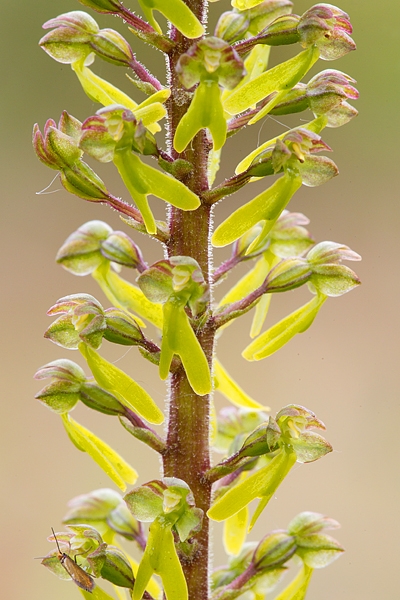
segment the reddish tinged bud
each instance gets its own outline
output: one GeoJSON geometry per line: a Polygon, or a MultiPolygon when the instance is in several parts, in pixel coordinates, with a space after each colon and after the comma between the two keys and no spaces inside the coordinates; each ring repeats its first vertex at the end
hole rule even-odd
{"type": "Polygon", "coordinates": [[[298,31],[301,45],[305,47],[316,45],[320,51],[320,57],[325,60],[334,60],[343,56],[349,52],[356,49],[355,41],[351,38],[352,29],[349,15],[340,9],[330,4],[318,4],[312,7],[301,16],[298,27],[298,31]]]}

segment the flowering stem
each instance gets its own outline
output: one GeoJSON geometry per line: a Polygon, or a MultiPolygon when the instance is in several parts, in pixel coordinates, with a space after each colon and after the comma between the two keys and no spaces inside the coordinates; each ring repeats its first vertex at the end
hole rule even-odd
{"type": "MultiPolygon", "coordinates": [[[[205,600],[208,596],[209,526],[206,513],[210,506],[211,482],[204,482],[203,475],[210,467],[209,446],[209,421],[210,401],[209,396],[198,396],[190,386],[184,369],[181,367],[170,376],[169,387],[169,415],[167,435],[167,451],[163,456],[164,475],[181,478],[188,484],[194,494],[196,506],[204,510],[204,518],[201,531],[195,536],[197,547],[194,556],[188,561],[183,560],[182,565],[187,583],[190,600],[205,600]]],[[[207,282],[210,278],[209,241],[211,221],[211,207],[203,204],[195,211],[182,211],[172,206],[169,213],[169,223],[170,237],[167,247],[169,257],[183,255],[193,257],[199,264],[207,282]]],[[[177,125],[184,113],[188,110],[191,98],[187,95],[186,103],[181,103],[182,87],[175,71],[175,66],[179,56],[189,48],[192,42],[180,34],[176,29],[172,29],[171,38],[176,44],[176,49],[170,53],[168,61],[169,68],[168,79],[171,84],[171,97],[167,103],[168,117],[168,141],[171,148],[173,138],[177,125]]],[[[198,195],[208,188],[207,175],[207,158],[209,146],[203,129],[194,139],[192,143],[180,157],[197,166],[185,179],[185,184],[198,195]]],[[[207,324],[196,334],[211,366],[214,341],[214,329],[207,324]]],[[[200,20],[203,20],[204,0],[188,0],[186,3],[200,20]]],[[[171,152],[174,159],[178,158],[177,152],[171,152]]]]}

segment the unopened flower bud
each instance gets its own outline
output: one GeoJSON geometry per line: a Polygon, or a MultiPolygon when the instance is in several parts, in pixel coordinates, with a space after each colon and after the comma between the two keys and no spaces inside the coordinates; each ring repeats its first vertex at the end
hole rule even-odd
{"type": "Polygon", "coordinates": [[[102,242],[101,247],[101,254],[107,259],[123,266],[137,269],[142,272],[147,267],[144,263],[142,254],[139,248],[131,239],[128,235],[121,231],[115,231],[109,235],[107,239],[102,242]]]}
{"type": "Polygon", "coordinates": [[[116,141],[111,134],[107,126],[105,118],[99,115],[95,115],[90,117],[83,122],[82,127],[82,133],[79,142],[79,147],[86,153],[100,162],[106,163],[113,161],[116,144],[116,141]]]}
{"type": "Polygon", "coordinates": [[[296,554],[301,558],[305,565],[313,569],[318,568],[324,568],[340,557],[344,549],[335,539],[327,535],[318,534],[301,537],[299,536],[296,538],[297,546],[296,554]]]}
{"type": "Polygon", "coordinates": [[[129,346],[139,344],[144,338],[144,337],[138,325],[134,319],[122,310],[111,308],[105,311],[106,328],[103,335],[106,340],[110,342],[129,346]]]}
{"type": "Polygon", "coordinates": [[[101,221],[95,220],[84,224],[69,236],[59,250],[56,257],[56,261],[61,264],[64,268],[76,275],[86,275],[94,271],[104,260],[104,258],[101,252],[102,244],[113,231],[109,225],[101,221]]]}
{"type": "Polygon", "coordinates": [[[317,4],[312,7],[301,16],[298,27],[298,31],[301,45],[305,47],[316,45],[320,52],[320,57],[325,60],[334,60],[355,49],[356,45],[350,35],[352,32],[352,27],[350,23],[349,15],[340,9],[330,4],[317,4]]]}
{"type": "Polygon", "coordinates": [[[317,243],[308,253],[306,258],[311,265],[316,266],[326,264],[336,264],[340,263],[344,260],[355,261],[361,261],[361,256],[347,246],[342,244],[329,241],[317,243]]]}
{"type": "Polygon", "coordinates": [[[310,278],[312,274],[312,270],[305,259],[295,257],[282,260],[271,270],[265,282],[265,291],[269,293],[276,292],[281,292],[297,288],[307,282],[310,278]]]}
{"type": "Polygon", "coordinates": [[[293,536],[299,536],[314,535],[326,530],[339,528],[340,524],[335,520],[318,513],[306,511],[299,514],[293,519],[290,522],[288,526],[288,533],[293,536]]]}
{"type": "Polygon", "coordinates": [[[236,257],[239,260],[248,260],[253,258],[264,252],[268,247],[270,243],[270,238],[265,238],[265,243],[261,246],[254,252],[247,253],[247,251],[250,246],[258,237],[262,231],[262,227],[261,223],[258,223],[235,242],[232,247],[232,256],[236,257]]]}
{"type": "Polygon", "coordinates": [[[105,552],[105,560],[101,569],[101,577],[119,587],[133,588],[134,582],[135,581],[131,566],[125,555],[119,548],[109,545],[108,545],[105,552]]]}
{"type": "Polygon", "coordinates": [[[315,243],[309,232],[303,225],[307,225],[310,221],[301,213],[291,213],[285,210],[281,215],[269,233],[270,243],[269,250],[276,256],[280,258],[286,258],[303,255],[301,254],[315,243]]]}
{"type": "Polygon", "coordinates": [[[86,377],[83,371],[77,364],[65,359],[60,359],[47,364],[39,369],[35,375],[36,379],[52,378],[52,382],[46,386],[36,394],[35,398],[41,400],[51,411],[61,414],[68,412],[74,408],[80,398],[80,389],[82,384],[86,381],[86,377]]]}
{"type": "Polygon", "coordinates": [[[78,161],[72,168],[65,168],[60,174],[60,180],[66,190],[86,200],[93,202],[102,202],[109,199],[109,194],[105,185],[101,179],[87,164],[82,161],[78,161]]]}
{"type": "Polygon", "coordinates": [[[264,38],[270,46],[288,45],[293,44],[298,42],[300,38],[297,28],[299,21],[299,17],[296,15],[284,15],[277,18],[260,33],[260,41],[264,38]]]}
{"type": "Polygon", "coordinates": [[[81,367],[72,361],[65,359],[59,359],[46,364],[37,371],[34,377],[37,379],[53,378],[60,381],[65,381],[80,385],[81,383],[86,381],[86,377],[81,367]]]}
{"type": "Polygon", "coordinates": [[[339,264],[344,260],[348,260],[357,261],[362,259],[359,255],[346,246],[332,242],[322,242],[309,251],[307,258],[312,270],[312,274],[309,284],[312,290],[317,291],[328,296],[339,296],[350,291],[355,287],[361,283],[355,272],[345,265],[339,264]]]}
{"type": "Polygon", "coordinates": [[[339,104],[345,99],[350,99],[354,100],[358,99],[359,95],[358,91],[352,84],[357,82],[348,75],[339,71],[332,69],[327,69],[314,76],[307,84],[307,96],[310,102],[310,108],[316,114],[324,114],[339,104]]]}
{"type": "Polygon", "coordinates": [[[291,558],[296,551],[297,548],[295,538],[284,531],[276,531],[269,534],[263,538],[257,547],[254,553],[253,560],[256,569],[259,570],[270,569],[282,566],[291,558]]]}
{"type": "Polygon", "coordinates": [[[93,296],[86,294],[74,294],[62,298],[54,305],[50,308],[47,314],[50,316],[57,315],[62,315],[45,331],[45,337],[57,344],[67,348],[77,348],[81,341],[96,349],[101,345],[102,340],[106,325],[104,313],[102,306],[93,296]]]}
{"type": "Polygon", "coordinates": [[[131,64],[133,57],[132,49],[126,40],[117,32],[111,29],[102,29],[97,34],[92,36],[90,43],[91,49],[101,58],[116,65],[128,66],[131,64]]]}
{"type": "Polygon", "coordinates": [[[126,413],[124,406],[118,401],[116,397],[111,394],[97,385],[89,382],[84,382],[80,388],[80,399],[87,407],[104,414],[116,416],[122,416],[126,413]]]}
{"type": "Polygon", "coordinates": [[[230,44],[242,39],[245,35],[250,24],[250,20],[245,13],[240,13],[232,11],[222,13],[217,23],[214,33],[215,36],[220,38],[230,44]]]}
{"type": "Polygon", "coordinates": [[[273,452],[278,449],[278,443],[281,436],[281,432],[275,420],[271,416],[267,421],[257,427],[245,440],[239,453],[242,456],[261,456],[261,455],[273,452]]]}
{"type": "Polygon", "coordinates": [[[273,22],[277,17],[286,16],[290,14],[294,3],[289,0],[264,0],[255,6],[242,12],[250,19],[249,33],[255,36],[257,35],[273,22]]]}
{"type": "Polygon", "coordinates": [[[44,29],[55,28],[41,39],[39,43],[42,48],[53,58],[59,62],[69,64],[86,58],[92,51],[90,44],[91,39],[93,35],[98,33],[99,28],[95,20],[86,13],[82,11],[73,11],[61,15],[46,22],[43,26],[44,29]]]}

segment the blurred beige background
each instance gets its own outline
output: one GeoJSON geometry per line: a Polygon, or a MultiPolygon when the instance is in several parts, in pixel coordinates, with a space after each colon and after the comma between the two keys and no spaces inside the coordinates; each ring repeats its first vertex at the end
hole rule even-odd
{"type": "MultiPolygon", "coordinates": [[[[399,520],[399,397],[398,242],[399,223],[398,158],[400,67],[398,56],[400,7],[391,0],[372,1],[340,0],[339,6],[351,14],[358,51],[334,63],[318,63],[318,70],[335,67],[357,78],[361,96],[356,105],[361,115],[343,129],[325,130],[324,138],[333,148],[341,176],[321,188],[300,190],[289,207],[303,212],[311,219],[310,227],[317,241],[328,239],[345,243],[363,255],[363,262],[354,264],[364,284],[349,295],[328,301],[312,328],[267,361],[248,364],[239,356],[248,338],[249,318],[231,328],[218,346],[224,364],[255,398],[277,410],[291,401],[310,407],[327,424],[327,436],[336,451],[317,463],[297,467],[275,496],[252,539],[287,524],[301,510],[316,510],[340,520],[343,529],[335,533],[348,552],[328,569],[316,573],[308,596],[309,600],[371,600],[398,596],[399,520]]],[[[2,119],[2,199],[1,238],[2,274],[1,299],[2,331],[1,364],[3,387],[0,447],[2,457],[1,530],[1,597],[16,600],[70,599],[81,597],[73,585],[58,581],[32,558],[46,554],[50,548],[46,540],[52,526],[58,530],[69,498],[110,484],[103,472],[69,444],[59,419],[32,399],[41,385],[31,379],[38,366],[65,355],[80,362],[78,357],[43,340],[42,335],[49,321],[45,310],[62,295],[83,291],[102,297],[91,280],[74,278],[54,263],[55,252],[68,235],[85,221],[98,217],[121,229],[119,218],[105,207],[94,206],[60,191],[47,195],[34,195],[49,184],[54,174],[39,163],[31,150],[30,135],[35,120],[42,126],[48,116],[57,119],[64,108],[82,120],[98,108],[84,97],[69,67],[55,63],[38,48],[42,22],[60,13],[82,8],[75,0],[39,0],[16,3],[1,0],[2,119]]],[[[110,443],[140,470],[140,482],[157,477],[158,458],[122,431],[115,420],[78,407],[76,417],[110,443]]],[[[116,348],[105,351],[149,390],[162,405],[164,395],[163,386],[154,379],[155,370],[138,359],[136,351],[116,348]]],[[[260,127],[248,128],[241,140],[236,136],[228,145],[223,174],[229,175],[238,161],[256,144],[283,128],[269,119],[260,127]]],[[[303,290],[276,298],[269,323],[302,302],[303,290]]],[[[127,33],[140,60],[156,59],[158,73],[162,73],[163,57],[142,47],[127,33]]],[[[96,61],[96,72],[130,89],[122,73],[96,61]]],[[[151,263],[161,257],[161,247],[136,238],[151,263]]],[[[112,191],[127,196],[110,168],[101,171],[112,191]]],[[[216,223],[241,199],[237,195],[216,208],[216,223]]],[[[96,17],[101,26],[123,29],[119,20],[96,17]]],[[[216,563],[224,562],[217,528],[214,536],[216,563]]],[[[300,14],[312,4],[309,0],[297,0],[294,11],[300,14]]],[[[221,0],[212,10],[229,10],[229,1],[221,0]]],[[[274,56],[289,56],[293,48],[274,56]]],[[[301,115],[290,122],[300,124],[301,115]]],[[[253,196],[255,188],[245,191],[253,196]]]]}

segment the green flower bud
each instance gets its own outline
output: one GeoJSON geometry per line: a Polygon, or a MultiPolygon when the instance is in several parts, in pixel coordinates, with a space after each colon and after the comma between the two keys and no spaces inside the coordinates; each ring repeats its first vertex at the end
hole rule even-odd
{"type": "Polygon", "coordinates": [[[166,260],[159,261],[143,272],[137,280],[140,287],[150,301],[164,303],[173,297],[183,304],[188,304],[194,316],[202,312],[207,304],[208,296],[208,288],[205,282],[204,277],[198,264],[192,257],[176,256],[166,260]]]}
{"type": "Polygon", "coordinates": [[[40,400],[51,410],[59,414],[67,413],[75,407],[80,398],[80,393],[81,385],[86,381],[86,377],[82,369],[75,363],[66,359],[60,359],[49,363],[40,368],[34,375],[35,379],[40,379],[51,378],[53,381],[36,394],[35,398],[40,400]]]}
{"type": "Polygon", "coordinates": [[[67,270],[77,275],[87,275],[94,271],[104,260],[101,250],[102,244],[113,231],[111,227],[102,221],[95,220],[85,223],[69,236],[57,253],[56,260],[61,265],[67,270]]]}
{"type": "Polygon", "coordinates": [[[253,558],[254,565],[257,570],[272,569],[284,565],[293,555],[296,551],[297,548],[295,538],[282,530],[273,532],[263,538],[255,550],[253,558]]]}
{"type": "Polygon", "coordinates": [[[314,241],[309,232],[303,225],[307,225],[310,220],[301,213],[294,213],[284,210],[272,229],[268,236],[270,242],[269,249],[271,253],[280,258],[287,258],[302,255],[304,251],[308,249],[310,245],[313,245],[314,241]]]}
{"type": "Polygon", "coordinates": [[[310,265],[317,267],[321,265],[334,264],[340,264],[343,260],[356,261],[361,261],[361,256],[347,246],[342,244],[329,241],[325,241],[315,245],[307,254],[307,259],[310,265]]]}
{"type": "Polygon", "coordinates": [[[232,258],[236,259],[237,262],[254,258],[267,250],[270,244],[270,239],[266,237],[263,244],[257,244],[257,249],[253,252],[247,252],[253,243],[259,236],[262,231],[262,224],[258,223],[236,241],[234,243],[232,247],[232,258]]]}
{"type": "Polygon", "coordinates": [[[299,21],[299,17],[296,15],[287,15],[287,14],[277,18],[263,30],[257,39],[259,39],[262,44],[264,39],[266,43],[271,46],[287,45],[296,43],[299,41],[300,37],[297,29],[299,21]]]}
{"type": "Polygon", "coordinates": [[[116,416],[121,416],[125,415],[126,411],[125,407],[119,402],[115,396],[95,384],[86,382],[81,385],[80,390],[80,400],[88,407],[104,414],[116,416]]]}
{"type": "Polygon", "coordinates": [[[86,13],[82,11],[74,11],[60,15],[46,22],[43,26],[44,29],[48,29],[55,28],[40,40],[39,45],[53,58],[61,63],[70,64],[79,60],[84,60],[92,51],[90,44],[93,35],[95,35],[99,32],[99,28],[95,20],[86,13]]]}
{"type": "Polygon", "coordinates": [[[50,168],[60,171],[60,180],[65,189],[78,196],[90,201],[100,201],[109,200],[110,196],[103,182],[89,166],[81,160],[82,152],[78,147],[76,140],[72,137],[67,135],[57,127],[54,121],[48,120],[45,126],[43,137],[36,123],[34,127],[33,134],[33,143],[35,151],[39,159],[50,168]]]}
{"type": "Polygon", "coordinates": [[[258,456],[276,451],[279,447],[279,441],[281,437],[281,432],[275,420],[270,416],[268,420],[260,425],[245,439],[238,456],[258,456]]]}
{"type": "Polygon", "coordinates": [[[307,259],[312,270],[312,274],[309,284],[311,290],[330,296],[339,296],[350,291],[361,282],[354,271],[344,265],[340,264],[342,260],[351,260],[356,261],[362,259],[359,255],[346,246],[332,242],[322,242],[311,249],[307,255],[307,259]]]}
{"type": "Polygon", "coordinates": [[[121,231],[115,231],[109,235],[107,239],[102,242],[101,247],[101,253],[106,259],[126,267],[137,269],[142,272],[148,266],[144,263],[142,254],[139,248],[131,239],[128,235],[121,231]]]}
{"type": "Polygon", "coordinates": [[[153,134],[145,127],[141,121],[137,122],[133,114],[128,112],[125,115],[125,121],[130,120],[134,122],[134,133],[132,143],[132,148],[134,151],[144,155],[159,156],[159,151],[157,145],[156,140],[153,134]]]}
{"type": "Polygon", "coordinates": [[[90,156],[103,163],[111,162],[113,159],[116,145],[116,141],[108,129],[105,118],[99,115],[95,115],[86,119],[82,125],[82,134],[79,141],[79,145],[82,150],[90,156]]]}
{"type": "Polygon", "coordinates": [[[70,412],[76,405],[80,398],[80,385],[75,384],[65,381],[54,381],[45,387],[34,396],[34,397],[44,403],[49,409],[58,414],[62,414],[70,412]]]}
{"type": "Polygon", "coordinates": [[[293,4],[290,0],[265,0],[255,6],[242,12],[242,14],[246,15],[250,20],[249,33],[255,36],[267,27],[276,19],[281,16],[286,16],[290,14],[292,10],[293,4]]]}
{"type": "Polygon", "coordinates": [[[269,273],[264,283],[265,289],[265,293],[281,292],[297,288],[307,282],[310,278],[312,274],[312,270],[305,259],[295,257],[293,258],[283,259],[269,273]]]}
{"type": "Polygon", "coordinates": [[[113,64],[125,66],[130,66],[133,59],[133,53],[131,48],[127,41],[117,31],[110,29],[102,29],[96,34],[92,36],[90,43],[92,50],[101,58],[113,64]]]}
{"type": "Polygon", "coordinates": [[[65,316],[60,317],[45,331],[45,337],[57,344],[63,347],[76,349],[81,341],[96,349],[100,347],[106,326],[106,322],[103,309],[100,303],[92,296],[88,294],[75,294],[61,298],[49,309],[47,314],[51,316],[60,314],[65,316]]]}
{"type": "Polygon", "coordinates": [[[84,494],[75,497],[68,502],[68,511],[63,519],[63,523],[69,524],[78,523],[88,523],[92,521],[97,521],[106,520],[108,516],[122,501],[122,496],[117,492],[111,489],[100,489],[84,494]]]}
{"type": "Polygon", "coordinates": [[[355,87],[351,84],[356,82],[351,77],[339,71],[329,69],[323,71],[312,78],[308,84],[299,83],[286,94],[281,102],[275,105],[270,114],[276,115],[289,114],[302,111],[309,107],[316,117],[320,115],[325,115],[327,119],[327,127],[338,127],[345,124],[358,114],[358,111],[347,102],[347,99],[357,99],[359,95],[355,87]]]}
{"type": "Polygon", "coordinates": [[[340,528],[340,524],[335,520],[318,513],[306,511],[299,514],[293,519],[290,522],[288,526],[288,533],[293,536],[303,536],[317,534],[325,530],[340,528]]]}
{"type": "Polygon", "coordinates": [[[327,535],[316,534],[296,538],[297,548],[296,553],[302,560],[304,564],[313,569],[326,567],[339,557],[344,552],[344,548],[333,538],[327,535]]]}
{"type": "Polygon", "coordinates": [[[167,486],[160,481],[151,481],[133,490],[125,495],[124,499],[131,513],[138,521],[145,522],[152,522],[159,515],[163,512],[163,493],[167,486]]]}
{"type": "Polygon", "coordinates": [[[60,381],[66,381],[75,384],[80,384],[86,381],[86,377],[81,367],[72,361],[65,359],[59,359],[46,364],[37,371],[34,377],[36,379],[54,378],[60,381]]]}
{"type": "Polygon", "coordinates": [[[133,517],[125,503],[122,500],[115,509],[110,512],[107,518],[107,522],[110,528],[115,532],[129,540],[135,540],[143,547],[144,543],[143,536],[142,525],[133,517]]]}
{"type": "Polygon", "coordinates": [[[115,532],[131,540],[136,540],[143,541],[142,525],[136,521],[131,514],[119,493],[110,489],[99,489],[86,494],[75,497],[68,504],[69,509],[63,520],[65,524],[84,523],[92,524],[101,534],[104,539],[112,539],[115,532]]]}
{"type": "Polygon", "coordinates": [[[129,562],[124,553],[118,548],[108,545],[105,554],[105,559],[100,572],[102,578],[120,587],[133,588],[134,582],[134,576],[129,562]]]}
{"type": "Polygon", "coordinates": [[[219,452],[226,453],[231,453],[233,441],[237,438],[243,443],[243,438],[264,422],[268,422],[269,418],[267,414],[263,412],[240,409],[232,406],[225,407],[218,413],[218,426],[216,442],[216,447],[219,452]]]}
{"type": "Polygon", "coordinates": [[[220,38],[229,44],[231,44],[243,38],[246,33],[250,23],[249,17],[244,13],[239,13],[232,11],[221,13],[214,32],[215,36],[220,38]]]}
{"type": "Polygon", "coordinates": [[[144,337],[138,325],[134,319],[122,310],[112,308],[105,310],[105,316],[106,328],[103,334],[105,339],[110,342],[129,346],[140,344],[144,337]]]}
{"type": "Polygon", "coordinates": [[[102,202],[109,199],[109,194],[104,183],[100,178],[87,164],[82,161],[80,161],[71,168],[64,169],[60,174],[60,180],[65,189],[75,195],[89,201],[96,202],[102,202]]]}

